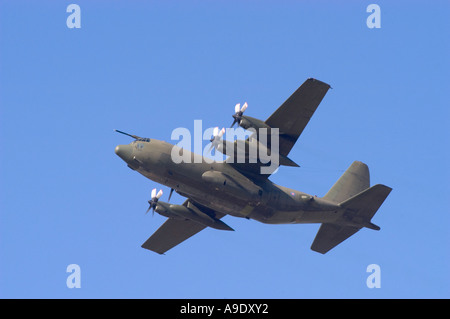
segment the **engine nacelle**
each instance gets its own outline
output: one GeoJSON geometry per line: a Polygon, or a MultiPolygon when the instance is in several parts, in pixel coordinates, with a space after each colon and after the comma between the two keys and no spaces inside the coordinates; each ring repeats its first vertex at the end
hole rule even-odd
{"type": "Polygon", "coordinates": [[[182,205],[177,205],[171,204],[164,202],[159,201],[155,209],[156,212],[163,216],[170,218],[183,220],[188,219],[200,224],[211,227],[216,229],[225,230],[233,230],[232,228],[219,219],[218,219],[203,212],[199,209],[189,202],[190,207],[182,205]]]}
{"type": "Polygon", "coordinates": [[[242,117],[238,124],[239,124],[239,126],[245,129],[253,128],[254,129],[257,131],[261,128],[263,128],[270,129],[270,125],[269,127],[265,122],[255,118],[248,116],[242,116],[242,117]]]}

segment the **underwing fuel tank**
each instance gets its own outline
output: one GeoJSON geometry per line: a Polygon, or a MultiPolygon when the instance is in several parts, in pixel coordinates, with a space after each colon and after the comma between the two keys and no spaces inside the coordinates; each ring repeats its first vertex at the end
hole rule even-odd
{"type": "Polygon", "coordinates": [[[228,230],[233,231],[233,229],[222,221],[203,212],[194,206],[188,207],[181,205],[175,205],[159,201],[155,209],[155,211],[161,215],[169,218],[182,219],[188,219],[206,226],[217,229],[222,230],[228,230]]]}

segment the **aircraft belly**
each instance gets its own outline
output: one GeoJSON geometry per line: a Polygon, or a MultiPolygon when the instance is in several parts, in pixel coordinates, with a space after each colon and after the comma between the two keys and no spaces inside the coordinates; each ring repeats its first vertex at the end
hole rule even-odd
{"type": "Polygon", "coordinates": [[[194,179],[187,181],[180,178],[176,180],[171,178],[157,176],[148,171],[142,171],[141,173],[146,177],[156,182],[175,189],[180,195],[190,198],[197,202],[214,210],[237,217],[246,217],[253,209],[253,207],[258,205],[258,202],[252,202],[250,206],[247,200],[248,200],[248,196],[244,193],[245,200],[228,193],[212,188],[204,183],[203,181],[197,181],[194,179]]]}
{"type": "Polygon", "coordinates": [[[243,191],[239,196],[213,188],[201,181],[195,179],[183,178],[168,178],[174,176],[163,176],[156,174],[151,171],[138,169],[139,172],[148,178],[156,182],[175,189],[181,195],[191,198],[197,202],[214,210],[237,217],[253,219],[266,224],[286,224],[313,223],[334,222],[337,218],[336,210],[279,210],[266,204],[265,198],[261,198],[261,202],[243,191]]]}
{"type": "Polygon", "coordinates": [[[228,196],[214,196],[202,194],[202,196],[194,197],[196,196],[191,196],[195,201],[212,209],[236,217],[246,218],[254,209],[254,206],[249,205],[244,201],[243,201],[238,198],[232,198],[228,196]]]}
{"type": "Polygon", "coordinates": [[[271,214],[261,213],[257,211],[251,215],[251,218],[267,224],[292,224],[313,223],[317,223],[330,222],[334,221],[338,218],[336,211],[310,211],[299,210],[295,211],[275,211],[271,214]]]}

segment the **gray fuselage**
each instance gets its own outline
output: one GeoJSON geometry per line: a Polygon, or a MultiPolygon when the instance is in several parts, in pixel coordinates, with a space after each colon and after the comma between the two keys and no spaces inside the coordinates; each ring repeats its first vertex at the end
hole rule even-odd
{"type": "Polygon", "coordinates": [[[130,168],[150,179],[173,189],[178,193],[214,210],[237,217],[249,218],[268,224],[315,223],[332,222],[338,219],[340,207],[337,203],[331,202],[299,191],[274,184],[266,178],[255,178],[249,179],[225,161],[220,162],[209,160],[199,155],[183,149],[184,162],[176,163],[172,160],[172,152],[181,150],[176,146],[156,139],[145,139],[145,141],[134,141],[127,145],[120,145],[116,147],[116,154],[124,160],[130,168]]]}

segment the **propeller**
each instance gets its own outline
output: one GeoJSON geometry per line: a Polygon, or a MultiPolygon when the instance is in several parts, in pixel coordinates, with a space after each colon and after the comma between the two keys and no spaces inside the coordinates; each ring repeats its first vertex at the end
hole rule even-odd
{"type": "Polygon", "coordinates": [[[213,137],[209,140],[211,141],[211,145],[209,149],[210,152],[212,148],[216,149],[218,146],[221,140],[221,139],[225,132],[225,128],[222,128],[219,132],[219,128],[217,127],[215,127],[213,131],[213,137]]]}
{"type": "Polygon", "coordinates": [[[238,124],[238,126],[242,118],[243,112],[247,109],[248,105],[246,101],[241,108],[240,105],[240,103],[236,104],[235,107],[235,114],[231,116],[235,119],[234,120],[231,126],[232,128],[237,122],[238,124]]]}
{"type": "Polygon", "coordinates": [[[151,199],[147,202],[149,203],[149,207],[146,212],[146,214],[148,213],[151,208],[153,210],[153,214],[152,215],[154,214],[154,211],[157,205],[157,203],[159,199],[162,195],[163,193],[161,189],[157,194],[156,192],[156,188],[154,188],[151,193],[151,199]]]}

